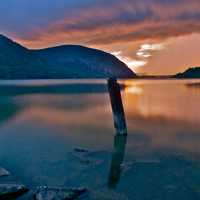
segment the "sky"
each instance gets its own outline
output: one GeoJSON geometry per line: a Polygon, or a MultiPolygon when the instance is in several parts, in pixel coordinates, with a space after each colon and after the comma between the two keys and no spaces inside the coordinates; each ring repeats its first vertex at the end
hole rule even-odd
{"type": "Polygon", "coordinates": [[[98,48],[113,54],[126,63],[134,71],[141,74],[162,75],[173,74],[194,66],[200,66],[200,58],[199,54],[200,50],[200,0],[58,0],[7,0],[0,2],[0,33],[9,37],[27,47],[36,49],[54,46],[64,44],[79,44],[94,48],[98,48]]]}

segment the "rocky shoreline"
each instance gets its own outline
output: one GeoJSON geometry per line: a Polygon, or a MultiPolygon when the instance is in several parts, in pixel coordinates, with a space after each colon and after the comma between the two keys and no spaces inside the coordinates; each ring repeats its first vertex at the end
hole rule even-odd
{"type": "MultiPolygon", "coordinates": [[[[75,200],[81,196],[87,194],[88,190],[85,188],[68,188],[52,187],[42,186],[38,187],[34,190],[30,190],[29,188],[22,184],[14,183],[8,183],[5,181],[2,182],[4,183],[0,183],[0,199],[3,200],[14,200],[19,198],[26,194],[28,195],[30,200],[75,200]],[[27,194],[30,193],[29,195],[27,194]]],[[[11,176],[10,172],[5,169],[1,167],[0,168],[0,178],[5,177],[11,176]]]]}

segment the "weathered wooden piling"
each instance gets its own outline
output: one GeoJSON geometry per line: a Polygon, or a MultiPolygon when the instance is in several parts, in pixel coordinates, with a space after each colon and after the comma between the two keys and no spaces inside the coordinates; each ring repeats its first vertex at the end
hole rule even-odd
{"type": "Polygon", "coordinates": [[[127,137],[127,129],[125,115],[122,101],[121,94],[120,85],[118,84],[116,79],[112,78],[111,77],[108,81],[108,90],[109,92],[112,109],[114,121],[114,125],[116,130],[116,134],[114,140],[114,147],[110,169],[109,175],[108,186],[110,188],[114,188],[116,187],[121,175],[121,166],[123,162],[125,153],[127,137]]]}
{"type": "Polygon", "coordinates": [[[111,78],[109,79],[108,80],[108,90],[109,92],[112,109],[114,121],[114,125],[117,131],[117,134],[123,135],[127,135],[127,129],[125,115],[122,101],[120,89],[120,85],[118,84],[116,79],[115,78],[111,78]]]}

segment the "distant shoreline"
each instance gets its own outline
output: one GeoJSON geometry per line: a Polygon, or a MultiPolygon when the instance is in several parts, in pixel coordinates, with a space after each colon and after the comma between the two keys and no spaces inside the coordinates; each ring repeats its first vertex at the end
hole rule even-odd
{"type": "Polygon", "coordinates": [[[196,80],[200,79],[200,76],[199,78],[183,77],[165,76],[137,76],[137,77],[117,78],[116,77],[100,78],[66,78],[58,79],[60,78],[44,78],[38,79],[40,78],[24,79],[0,79],[1,82],[16,81],[24,81],[22,82],[31,81],[54,81],[58,82],[67,81],[73,82],[74,80],[76,83],[78,79],[81,83],[82,82],[86,81],[85,82],[94,80],[95,81],[99,82],[107,80],[110,78],[114,78],[120,80],[183,80],[194,79],[192,80],[198,79],[196,80]]]}

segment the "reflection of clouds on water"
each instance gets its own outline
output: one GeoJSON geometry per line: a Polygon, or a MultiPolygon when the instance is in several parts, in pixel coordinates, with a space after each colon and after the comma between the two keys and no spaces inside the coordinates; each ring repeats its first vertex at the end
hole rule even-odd
{"type": "MultiPolygon", "coordinates": [[[[128,124],[130,140],[133,134],[133,139],[132,144],[142,146],[143,141],[139,141],[134,137],[138,135],[149,138],[149,148],[156,149],[161,148],[182,149],[191,152],[200,152],[198,145],[199,141],[199,135],[198,131],[200,122],[200,110],[198,109],[200,97],[200,93],[185,85],[189,81],[136,81],[125,81],[126,88],[122,93],[128,124]]],[[[111,111],[108,94],[104,93],[92,94],[87,93],[85,94],[40,94],[24,95],[2,98],[0,103],[1,107],[1,122],[7,120],[7,127],[12,126],[12,122],[20,124],[27,123],[48,127],[70,136],[72,131],[85,141],[87,139],[92,142],[96,134],[101,136],[112,133],[113,125],[111,111]],[[85,138],[81,133],[85,130],[85,138]],[[105,130],[109,132],[107,134],[105,130]]],[[[147,145],[145,138],[144,147],[147,145]]]]}
{"type": "Polygon", "coordinates": [[[108,98],[104,95],[99,95],[102,93],[106,93],[107,91],[106,82],[103,80],[96,80],[92,81],[84,80],[56,80],[49,82],[49,80],[43,80],[39,81],[0,81],[0,93],[2,97],[0,102],[1,110],[0,120],[3,122],[6,118],[11,120],[13,118],[19,120],[19,118],[29,119],[27,118],[35,117],[39,119],[43,119],[43,122],[54,122],[53,124],[65,122],[73,118],[74,113],[83,112],[87,115],[94,109],[98,109],[98,104],[107,111],[109,105],[107,105],[108,98]],[[71,112],[66,115],[66,111],[71,112]],[[11,108],[13,108],[13,112],[11,112],[11,108]],[[16,114],[18,118],[14,118],[16,114]]]}
{"type": "Polygon", "coordinates": [[[128,120],[129,134],[129,142],[131,145],[130,149],[134,148],[137,155],[142,153],[145,154],[159,152],[170,152],[173,154],[190,155],[190,157],[200,153],[199,143],[200,139],[199,128],[200,130],[200,112],[199,108],[200,94],[198,90],[187,86],[188,84],[199,85],[199,80],[184,80],[179,81],[175,80],[165,81],[149,81],[145,80],[143,81],[137,80],[135,81],[125,81],[126,88],[123,94],[123,99],[128,120]],[[138,135],[140,139],[138,142],[138,135]]]}
{"type": "MultiPolygon", "coordinates": [[[[189,88],[190,87],[186,87],[184,82],[169,80],[171,81],[128,81],[127,86],[123,95],[127,114],[131,117],[142,118],[150,120],[161,120],[178,121],[186,123],[200,124],[200,110],[198,109],[199,105],[200,97],[200,93],[189,88]]],[[[195,81],[191,81],[192,83],[195,81]]]]}

